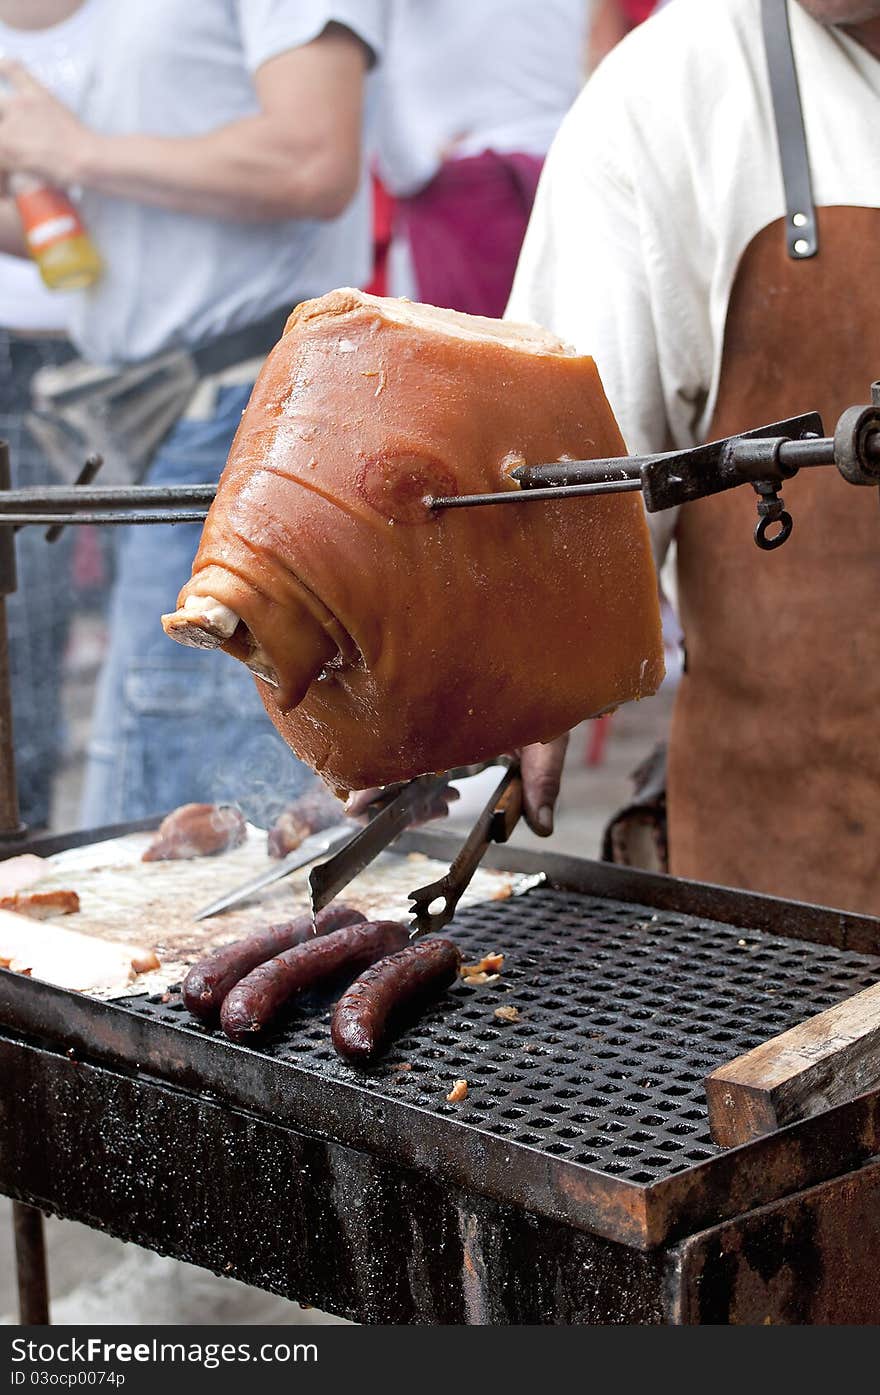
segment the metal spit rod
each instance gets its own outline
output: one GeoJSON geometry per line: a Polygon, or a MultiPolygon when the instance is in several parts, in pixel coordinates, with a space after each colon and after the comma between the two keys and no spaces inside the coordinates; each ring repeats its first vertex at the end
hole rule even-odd
{"type": "MultiPolygon", "coordinates": [[[[623,477],[616,480],[598,480],[594,482],[546,487],[523,487],[505,492],[426,498],[426,506],[432,510],[441,510],[513,503],[546,501],[598,495],[640,492],[643,488],[641,479],[623,477]]],[[[571,462],[585,465],[591,462],[571,462]]]]}
{"type": "Polygon", "coordinates": [[[216,484],[198,485],[154,486],[143,485],[125,486],[50,486],[3,490],[0,494],[0,514],[5,515],[19,510],[48,513],[104,509],[108,511],[131,507],[147,508],[178,507],[211,502],[216,494],[216,484]]]}
{"type": "MultiPolygon", "coordinates": [[[[83,486],[18,489],[0,489],[0,526],[92,524],[109,525],[167,524],[204,521],[217,489],[212,485],[156,487],[140,486],[83,486]]],[[[425,498],[426,509],[435,510],[533,502],[644,491],[643,469],[658,462],[674,462],[674,455],[660,454],[652,456],[572,461],[521,467],[511,473],[520,487],[501,492],[425,498]]],[[[805,466],[834,464],[834,438],[783,441],[776,456],[785,476],[805,466]]],[[[669,475],[669,484],[675,484],[675,475],[669,475]]],[[[877,457],[880,463],[880,432],[877,457]]]]}
{"type": "MultiPolygon", "coordinates": [[[[502,492],[429,498],[426,503],[432,510],[440,510],[500,504],[549,501],[597,495],[645,491],[645,471],[660,464],[669,469],[666,482],[671,488],[684,482],[674,474],[676,452],[636,457],[570,461],[519,467],[510,475],[521,487],[502,492]]],[[[815,437],[783,440],[777,445],[774,458],[776,468],[781,479],[791,478],[802,468],[834,465],[837,461],[835,437],[815,437]]],[[[741,477],[735,482],[745,483],[769,472],[767,459],[758,459],[755,446],[745,437],[730,442],[730,463],[741,477]]],[[[868,458],[880,468],[880,432],[874,432],[866,439],[865,448],[868,458]]],[[[693,452],[680,452],[683,462],[691,459],[693,452]]],[[[650,494],[646,502],[651,507],[650,494]]]]}
{"type": "Polygon", "coordinates": [[[68,526],[73,525],[113,525],[122,526],[152,524],[170,524],[194,522],[204,522],[207,515],[207,508],[187,510],[169,509],[160,510],[103,512],[8,512],[0,510],[0,526],[19,527],[34,525],[68,526]]]}
{"type": "MultiPolygon", "coordinates": [[[[777,488],[804,468],[833,465],[853,484],[880,484],[880,383],[873,384],[871,406],[852,407],[839,418],[834,436],[824,436],[821,418],[814,412],[690,449],[635,457],[618,457],[521,466],[510,474],[517,486],[491,493],[424,498],[426,510],[437,510],[544,501],[642,491],[647,509],[653,512],[750,482],[764,499],[763,510],[777,520],[783,515],[777,488]]],[[[203,521],[217,490],[214,484],[170,486],[93,486],[86,471],[73,486],[13,490],[0,488],[0,525],[49,524],[54,537],[64,524],[165,524],[203,521]]]]}
{"type": "Polygon", "coordinates": [[[61,526],[72,524],[128,525],[203,522],[216,492],[215,484],[168,486],[91,486],[84,483],[66,487],[53,486],[16,489],[0,489],[0,524],[6,526],[49,525],[53,541],[61,526]]]}
{"type": "MultiPolygon", "coordinates": [[[[668,452],[619,460],[613,458],[590,461],[563,461],[550,465],[523,466],[512,472],[522,488],[530,491],[545,484],[565,485],[570,481],[581,482],[594,470],[597,479],[613,479],[616,471],[618,479],[640,480],[644,468],[661,463],[674,472],[677,457],[684,463],[692,459],[693,451],[668,452]]],[[[773,458],[782,477],[791,477],[801,468],[833,465],[836,461],[836,443],[833,437],[812,436],[780,440],[773,451],[773,458]]],[[[767,469],[767,443],[773,437],[755,437],[744,435],[721,443],[744,481],[756,476],[767,469]]],[[[877,433],[877,459],[880,464],[880,433],[877,433]]]]}
{"type": "Polygon", "coordinates": [[[518,467],[510,475],[521,487],[492,493],[431,498],[425,502],[434,510],[501,504],[549,501],[592,495],[642,490],[647,511],[654,512],[751,483],[762,500],[758,508],[762,519],[755,537],[761,547],[773,548],[786,540],[791,531],[791,517],[784,511],[778,488],[804,468],[835,465],[843,478],[853,485],[880,486],[880,381],[871,384],[870,405],[854,406],[841,413],[832,436],[825,436],[821,416],[809,413],[689,449],[642,456],[553,463],[518,467]],[[769,542],[764,536],[767,526],[783,523],[783,534],[769,542]]]}

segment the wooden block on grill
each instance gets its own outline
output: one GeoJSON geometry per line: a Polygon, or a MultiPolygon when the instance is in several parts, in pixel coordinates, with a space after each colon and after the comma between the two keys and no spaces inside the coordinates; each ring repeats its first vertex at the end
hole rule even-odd
{"type": "Polygon", "coordinates": [[[767,1041],[714,1071],[705,1081],[711,1136],[722,1147],[736,1146],[844,1102],[880,1084],[880,983],[767,1041]]]}

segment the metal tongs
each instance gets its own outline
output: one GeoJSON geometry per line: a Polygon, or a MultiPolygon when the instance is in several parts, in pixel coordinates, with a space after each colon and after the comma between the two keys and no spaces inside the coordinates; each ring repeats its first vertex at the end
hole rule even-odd
{"type": "Polygon", "coordinates": [[[419,819],[421,811],[455,779],[472,772],[468,770],[453,770],[440,775],[426,775],[409,781],[400,789],[388,789],[377,797],[368,823],[363,827],[352,819],[341,819],[339,823],[306,838],[298,848],[257,876],[232,889],[195,913],[196,921],[220,914],[252,898],[259,892],[330,853],[329,857],[310,872],[309,883],[312,910],[314,915],[337,895],[403,831],[419,819]]]}
{"type": "Polygon", "coordinates": [[[491,843],[504,843],[509,839],[521,816],[523,805],[523,789],[519,761],[510,759],[503,776],[479,816],[461,849],[445,876],[409,894],[412,916],[411,939],[443,928],[453,917],[458,904],[491,843]]]}
{"type": "Polygon", "coordinates": [[[309,875],[309,889],[312,914],[316,915],[391,843],[405,829],[419,820],[421,811],[448,787],[451,780],[461,775],[463,771],[452,771],[437,775],[425,775],[408,781],[391,801],[331,857],[313,867],[309,875]]]}
{"type": "MultiPolygon", "coordinates": [[[[313,916],[326,906],[404,830],[420,820],[424,811],[451,783],[488,767],[476,766],[415,778],[398,790],[388,789],[376,799],[377,811],[363,828],[348,820],[308,837],[295,851],[253,879],[229,891],[195,914],[196,921],[216,915],[254,897],[261,890],[313,862],[308,881],[313,916]]],[[[410,894],[413,917],[411,933],[413,937],[447,925],[490,843],[507,841],[522,813],[522,783],[518,760],[491,763],[506,765],[504,773],[445,877],[410,894]],[[431,905],[439,900],[441,904],[431,913],[431,905]]]]}

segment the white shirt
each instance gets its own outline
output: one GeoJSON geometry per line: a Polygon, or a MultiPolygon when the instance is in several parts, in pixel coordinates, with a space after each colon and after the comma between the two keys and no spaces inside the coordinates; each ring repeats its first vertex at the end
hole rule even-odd
{"type": "MultiPolygon", "coordinates": [[[[138,361],[171,347],[197,345],[341,284],[359,285],[369,274],[371,241],[369,192],[366,181],[343,217],[331,223],[307,219],[249,223],[182,212],[86,190],[82,199],[83,215],[105,261],[105,274],[93,289],[79,293],[71,314],[70,335],[85,358],[102,363],[138,361]]],[[[347,26],[378,55],[384,40],[384,0],[136,0],[114,0],[102,26],[95,75],[84,113],[86,122],[102,133],[185,137],[202,135],[259,111],[253,75],[270,58],[313,41],[332,20],[347,26]]]]}
{"type": "MultiPolygon", "coordinates": [[[[81,8],[61,22],[43,30],[22,30],[0,22],[0,55],[20,62],[49,90],[76,113],[81,113],[89,76],[95,40],[101,13],[112,0],[86,0],[81,8]]],[[[64,330],[73,294],[48,291],[35,265],[28,259],[0,254],[0,326],[22,330],[64,330]]]]}
{"type": "Polygon", "coordinates": [[[428,184],[444,158],[474,156],[487,150],[545,155],[562,118],[582,86],[588,0],[390,0],[390,25],[385,67],[381,76],[377,143],[380,173],[392,193],[405,196],[428,184]]]}
{"type": "MultiPolygon", "coordinates": [[[[740,257],[760,230],[786,214],[760,20],[760,0],[677,0],[626,38],[600,65],[560,130],[546,164],[507,313],[511,318],[536,321],[594,357],[628,447],[635,454],[690,446],[706,438],[716,402],[728,303],[740,257]]],[[[820,25],[794,0],[788,2],[817,205],[880,207],[880,62],[840,30],[820,25]]],[[[661,514],[650,519],[661,552],[675,520],[661,514]]]]}

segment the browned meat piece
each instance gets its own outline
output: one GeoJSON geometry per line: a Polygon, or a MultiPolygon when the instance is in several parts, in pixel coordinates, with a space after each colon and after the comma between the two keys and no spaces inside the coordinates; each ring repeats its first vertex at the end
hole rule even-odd
{"type": "Polygon", "coordinates": [[[341,804],[322,786],[306,792],[284,809],[270,829],[268,835],[268,852],[270,857],[281,859],[298,848],[305,838],[337,824],[345,816],[341,804]]]}
{"type": "Polygon", "coordinates": [[[462,977],[469,978],[483,974],[492,974],[497,975],[501,970],[504,960],[504,954],[497,952],[493,952],[484,956],[479,962],[472,964],[462,964],[460,970],[462,977]]]}
{"type": "Polygon", "coordinates": [[[146,973],[161,967],[161,962],[154,950],[147,950],[135,949],[130,960],[132,970],[136,974],[146,973]]]}
{"type": "Polygon", "coordinates": [[[0,910],[11,911],[32,919],[43,920],[75,913],[80,910],[80,901],[77,893],[72,890],[55,889],[44,892],[21,892],[0,898],[0,910]]]}
{"type": "Polygon", "coordinates": [[[163,820],[152,843],[142,855],[142,861],[183,860],[218,854],[242,844],[247,836],[245,818],[235,806],[192,803],[180,806],[163,820]]]}

